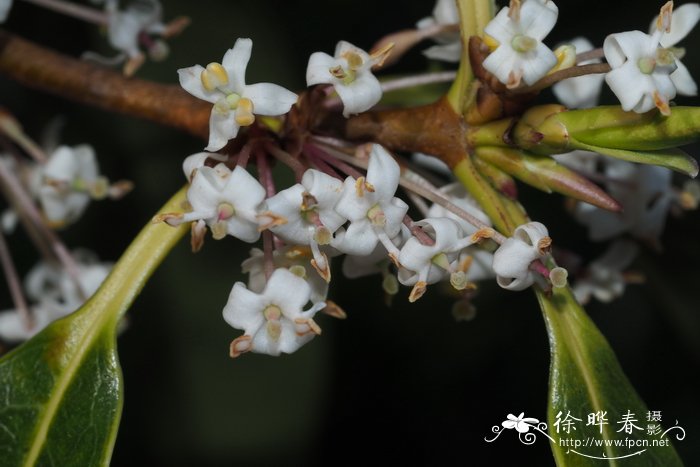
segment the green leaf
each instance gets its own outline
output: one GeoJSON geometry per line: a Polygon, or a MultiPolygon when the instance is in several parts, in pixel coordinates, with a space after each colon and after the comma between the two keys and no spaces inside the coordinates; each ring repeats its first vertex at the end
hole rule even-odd
{"type": "Polygon", "coordinates": [[[621,465],[673,467],[683,465],[669,438],[677,432],[672,430],[664,437],[648,435],[646,431],[648,409],[625,376],[609,344],[567,288],[555,289],[551,297],[538,291],[538,297],[544,316],[550,341],[551,360],[549,405],[548,412],[549,433],[553,440],[551,444],[557,466],[614,466],[621,465]],[[582,421],[575,423],[576,431],[557,433],[555,422],[559,412],[565,417],[568,412],[582,421]],[[617,424],[628,411],[636,416],[636,424],[644,430],[634,430],[632,434],[617,431],[624,425],[617,424]],[[605,411],[608,424],[601,427],[595,425],[587,426],[587,414],[605,411]],[[623,444],[625,439],[647,442],[649,446],[628,447],[614,445],[616,440],[623,444]],[[581,440],[585,442],[590,437],[590,445],[577,447],[562,445],[560,440],[581,440]],[[668,446],[652,446],[653,440],[668,439],[668,446]],[[594,445],[594,440],[600,440],[601,446],[594,445]],[[609,440],[611,446],[605,446],[605,440],[609,440]]]}
{"type": "MultiPolygon", "coordinates": [[[[187,230],[187,226],[173,228],[162,224],[145,227],[124,254],[95,295],[73,314],[54,323],[0,360],[0,463],[5,467],[42,465],[73,466],[109,465],[122,407],[122,382],[116,349],[116,325],[152,273],[187,230]]],[[[163,207],[164,211],[180,210],[185,194],[184,188],[163,207]]]]}
{"type": "Polygon", "coordinates": [[[696,177],[698,173],[698,164],[696,160],[681,150],[672,148],[668,149],[651,151],[631,150],[627,150],[595,146],[578,141],[572,140],[571,145],[577,149],[582,149],[596,152],[619,159],[631,162],[661,166],[683,173],[692,177],[696,177]]]}

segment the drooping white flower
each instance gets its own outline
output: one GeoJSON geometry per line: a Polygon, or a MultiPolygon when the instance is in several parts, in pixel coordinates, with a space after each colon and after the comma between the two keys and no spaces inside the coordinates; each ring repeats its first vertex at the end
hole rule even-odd
{"type": "Polygon", "coordinates": [[[244,169],[238,165],[232,172],[224,164],[220,163],[213,167],[201,167],[196,173],[187,194],[188,201],[192,207],[192,211],[184,214],[166,214],[160,217],[171,225],[178,225],[184,222],[203,221],[209,226],[215,239],[221,239],[228,234],[247,242],[256,242],[260,235],[257,218],[266,193],[261,184],[244,169]]]}
{"type": "Polygon", "coordinates": [[[461,251],[479,239],[470,236],[466,236],[455,220],[444,218],[428,218],[414,223],[429,237],[433,240],[432,244],[423,242],[417,237],[410,238],[401,249],[399,256],[400,268],[398,278],[402,284],[415,286],[408,300],[415,301],[423,295],[427,285],[435,283],[450,275],[452,285],[456,288],[461,290],[467,287],[466,274],[458,268],[458,260],[461,251]]]}
{"type": "Polygon", "coordinates": [[[167,29],[162,20],[162,6],[158,0],[136,0],[129,2],[125,10],[119,10],[118,0],[107,0],[104,7],[108,17],[107,35],[110,43],[114,48],[123,52],[128,57],[132,59],[143,56],[140,47],[142,34],[154,34],[161,35],[167,29]]]}
{"type": "Polygon", "coordinates": [[[227,323],[233,327],[244,331],[244,335],[231,342],[230,355],[236,357],[245,352],[251,351],[276,356],[282,353],[292,353],[320,333],[320,329],[313,319],[316,312],[326,306],[324,302],[316,303],[306,310],[302,309],[311,298],[311,288],[306,281],[283,267],[274,271],[261,293],[252,292],[241,282],[235,283],[222,313],[227,323]]]}
{"type": "Polygon", "coordinates": [[[664,228],[667,214],[675,197],[671,184],[671,169],[651,165],[637,164],[610,158],[603,158],[605,166],[603,173],[608,181],[606,185],[606,191],[623,206],[623,211],[615,213],[581,202],[576,205],[575,216],[577,220],[588,227],[590,238],[595,241],[605,240],[627,232],[639,238],[653,242],[657,242],[664,228]]]}
{"type": "Polygon", "coordinates": [[[75,147],[60,146],[50,156],[46,164],[36,171],[32,185],[32,191],[39,200],[43,212],[50,224],[57,226],[62,226],[76,221],[84,212],[92,198],[100,199],[108,195],[109,185],[107,179],[99,175],[99,170],[94,151],[89,145],[80,145],[75,147]]]}
{"type": "MultiPolygon", "coordinates": [[[[431,37],[440,45],[435,45],[422,52],[428,58],[450,62],[459,62],[461,54],[461,40],[458,28],[456,31],[444,32],[431,37]]],[[[431,16],[421,19],[416,26],[418,29],[423,30],[440,25],[459,25],[459,14],[455,0],[437,0],[431,16]]]]}
{"type": "MultiPolygon", "coordinates": [[[[597,104],[604,79],[604,74],[596,73],[566,79],[557,83],[552,87],[552,91],[560,102],[570,109],[588,108],[593,107],[597,104]]],[[[593,44],[587,39],[583,37],[577,37],[570,42],[575,48],[577,54],[593,50],[593,44]]],[[[600,59],[594,59],[577,63],[577,65],[583,65],[595,63],[600,63],[600,59]]]]}
{"type": "Polygon", "coordinates": [[[356,255],[369,255],[374,249],[378,242],[382,243],[391,255],[398,256],[398,249],[390,240],[400,232],[403,220],[408,210],[408,204],[394,196],[400,179],[400,168],[396,162],[383,147],[374,143],[370,155],[367,176],[358,178],[349,177],[345,180],[342,195],[335,208],[339,214],[351,222],[345,231],[339,231],[332,245],[344,253],[356,255]]]}
{"type": "Polygon", "coordinates": [[[0,23],[2,23],[6,21],[7,17],[9,14],[10,9],[12,8],[13,0],[0,0],[0,23]]]}
{"type": "Polygon", "coordinates": [[[334,233],[345,223],[346,219],[337,213],[334,209],[341,195],[343,188],[343,182],[329,175],[314,169],[309,169],[304,174],[300,183],[281,191],[266,201],[267,210],[286,221],[273,226],[269,229],[288,244],[310,245],[314,259],[313,263],[319,272],[326,280],[330,280],[330,271],[326,255],[320,252],[319,245],[328,245],[332,243],[334,233]]]}
{"type": "Polygon", "coordinates": [[[601,257],[590,263],[588,267],[586,276],[577,279],[572,288],[577,300],[584,305],[590,301],[591,296],[602,302],[608,303],[624,294],[626,282],[622,272],[629,266],[636,256],[638,249],[635,243],[625,240],[616,240],[601,257]]]}
{"type": "Polygon", "coordinates": [[[236,137],[241,126],[249,126],[255,121],[255,115],[274,116],[286,114],[296,102],[298,95],[278,85],[270,83],[245,84],[245,73],[252,49],[252,40],[240,38],[236,42],[233,48],[227,51],[221,63],[209,63],[206,68],[199,65],[178,70],[181,87],[196,97],[214,104],[210,118],[210,126],[209,143],[205,150],[216,151],[224,147],[229,140],[236,137]]]}
{"type": "MultiPolygon", "coordinates": [[[[329,285],[312,267],[310,261],[313,257],[310,248],[298,246],[288,246],[273,250],[273,263],[276,268],[284,268],[305,280],[311,288],[310,302],[314,303],[326,301],[329,285]]],[[[241,263],[242,272],[248,274],[247,289],[256,293],[262,293],[267,282],[264,269],[264,252],[257,248],[252,248],[249,257],[241,263]]]]}
{"type": "MultiPolygon", "coordinates": [[[[674,46],[687,36],[696,25],[700,19],[700,4],[694,3],[688,3],[677,8],[672,14],[670,31],[663,30],[659,41],[662,48],[670,49],[675,57],[676,70],[671,73],[670,77],[679,94],[693,96],[697,95],[697,86],[690,73],[681,60],[684,51],[681,49],[673,49],[674,46]]],[[[658,15],[652,22],[648,33],[653,34],[657,28],[658,20],[658,15]]]]}
{"type": "Polygon", "coordinates": [[[493,268],[496,274],[497,283],[505,289],[518,291],[523,290],[533,284],[535,280],[534,272],[530,270],[530,265],[533,261],[543,258],[548,252],[551,240],[548,236],[548,230],[544,225],[538,222],[530,222],[516,227],[512,237],[507,238],[495,252],[493,260],[493,268]]]}
{"type": "Polygon", "coordinates": [[[498,42],[498,46],[483,62],[484,68],[493,74],[502,83],[511,88],[517,87],[523,80],[526,84],[531,85],[544,76],[553,67],[558,63],[555,54],[541,42],[552,29],[557,21],[558,13],[558,8],[552,1],[544,0],[525,0],[521,7],[519,1],[512,1],[510,7],[504,7],[484,29],[486,35],[498,42]]]}
{"type": "Polygon", "coordinates": [[[347,117],[352,114],[363,112],[374,106],[382,97],[381,85],[371,70],[373,66],[380,65],[391,47],[385,48],[372,55],[346,41],[339,41],[333,57],[323,52],[314,52],[310,57],[306,73],[307,85],[326,84],[333,85],[344,106],[343,115],[347,117]]]}

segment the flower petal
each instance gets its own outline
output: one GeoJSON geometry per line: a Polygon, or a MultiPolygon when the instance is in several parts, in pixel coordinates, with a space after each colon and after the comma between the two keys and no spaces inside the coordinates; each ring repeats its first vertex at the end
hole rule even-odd
{"type": "MultiPolygon", "coordinates": [[[[687,3],[677,8],[673,11],[671,23],[671,29],[669,33],[663,34],[660,40],[661,45],[667,48],[675,45],[688,35],[700,19],[700,5],[696,3],[687,3]]],[[[650,26],[650,35],[656,30],[656,25],[657,17],[655,17],[650,26]]]]}
{"type": "Polygon", "coordinates": [[[382,92],[381,85],[375,76],[369,70],[362,72],[358,72],[355,80],[348,85],[341,83],[335,85],[335,89],[344,105],[343,115],[347,117],[352,114],[360,113],[369,109],[379,102],[382,96],[382,92]]]}
{"type": "Polygon", "coordinates": [[[282,115],[290,111],[291,106],[295,104],[298,98],[297,94],[290,91],[281,86],[270,83],[258,83],[252,85],[246,86],[241,96],[250,99],[253,103],[253,113],[257,115],[273,116],[282,115]]]}
{"type": "Polygon", "coordinates": [[[262,313],[266,304],[266,301],[263,296],[250,291],[246,287],[244,283],[240,282],[236,282],[231,290],[228,301],[223,310],[223,316],[225,321],[234,328],[242,330],[247,334],[254,334],[263,324],[264,318],[262,313]]]}
{"type": "Polygon", "coordinates": [[[222,113],[213,108],[210,117],[210,129],[208,145],[205,149],[208,151],[217,151],[223,148],[227,144],[229,140],[236,137],[240,127],[233,116],[230,112],[222,113]]]}
{"type": "Polygon", "coordinates": [[[697,85],[690,73],[683,63],[679,59],[676,62],[677,69],[669,76],[677,90],[678,94],[689,96],[696,96],[698,93],[697,85]]]}
{"type": "Polygon", "coordinates": [[[325,83],[336,83],[335,79],[329,70],[338,65],[338,61],[333,57],[323,52],[314,52],[310,57],[306,72],[307,87],[308,86],[325,83]]]}
{"type": "Polygon", "coordinates": [[[367,173],[367,182],[374,186],[374,193],[377,198],[383,200],[390,200],[394,195],[398,187],[400,175],[400,168],[398,164],[390,154],[380,144],[373,144],[371,150],[367,173]]]}
{"type": "Polygon", "coordinates": [[[211,103],[216,103],[222,96],[221,92],[216,90],[208,91],[203,87],[201,79],[201,74],[204,69],[201,65],[195,65],[191,67],[183,68],[178,70],[179,81],[182,88],[193,96],[211,103]]]}
{"type": "Polygon", "coordinates": [[[228,74],[230,88],[238,94],[242,94],[245,88],[245,76],[247,65],[250,59],[252,50],[252,40],[248,38],[238,38],[232,49],[227,50],[222,60],[222,65],[226,70],[228,74]]]}

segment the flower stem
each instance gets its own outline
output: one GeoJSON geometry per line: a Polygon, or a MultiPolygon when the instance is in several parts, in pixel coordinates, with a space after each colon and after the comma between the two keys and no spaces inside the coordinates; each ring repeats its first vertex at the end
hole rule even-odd
{"type": "Polygon", "coordinates": [[[9,290],[15,307],[25,328],[29,330],[33,328],[34,320],[29,307],[22,291],[21,283],[10,252],[1,229],[0,230],[0,260],[8,285],[9,290]]]}

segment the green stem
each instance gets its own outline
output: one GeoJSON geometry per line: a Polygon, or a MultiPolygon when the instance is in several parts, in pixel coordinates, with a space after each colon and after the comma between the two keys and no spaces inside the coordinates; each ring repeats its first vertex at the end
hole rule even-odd
{"type": "Polygon", "coordinates": [[[447,95],[448,102],[457,113],[461,115],[468,109],[474,96],[473,87],[474,76],[469,57],[468,45],[470,36],[483,36],[484,28],[493,17],[494,11],[493,0],[456,0],[460,18],[460,26],[462,49],[458,74],[447,95]]]}

